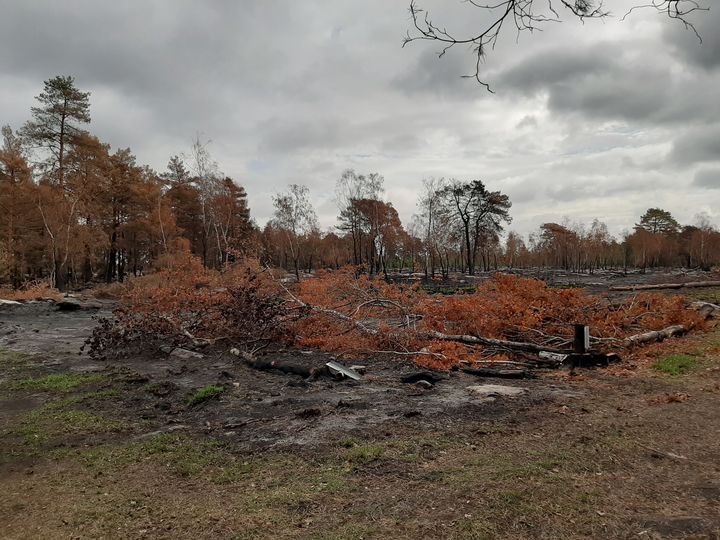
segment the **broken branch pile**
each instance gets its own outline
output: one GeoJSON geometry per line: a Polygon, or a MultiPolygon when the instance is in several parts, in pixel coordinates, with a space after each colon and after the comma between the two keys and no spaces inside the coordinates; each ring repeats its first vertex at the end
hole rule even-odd
{"type": "Polygon", "coordinates": [[[149,345],[167,345],[205,347],[222,340],[229,345],[251,353],[268,343],[295,344],[352,357],[386,355],[411,358],[419,365],[433,369],[445,370],[459,366],[507,371],[506,376],[514,376],[512,371],[538,367],[557,367],[571,350],[574,324],[590,325],[592,345],[603,347],[603,354],[593,351],[592,361],[603,361],[605,352],[618,352],[693,330],[716,313],[715,306],[691,309],[683,297],[642,293],[621,302],[612,302],[579,289],[553,289],[538,280],[500,274],[478,286],[475,292],[450,296],[430,295],[416,285],[393,284],[356,273],[353,268],[318,273],[316,277],[290,285],[274,278],[272,272],[250,261],[222,273],[205,269],[197,260],[189,259],[184,265],[179,262],[148,278],[136,280],[121,302],[113,320],[104,321],[93,335],[93,350],[103,352],[133,342],[149,345]]]}
{"type": "Polygon", "coordinates": [[[474,293],[451,296],[432,296],[417,288],[391,284],[363,276],[356,278],[347,271],[320,274],[316,279],[304,281],[289,295],[307,311],[307,316],[296,324],[297,338],[302,345],[350,355],[364,356],[379,350],[414,356],[419,365],[435,369],[448,369],[458,365],[479,364],[496,367],[519,360],[523,367],[557,366],[561,360],[541,358],[540,353],[564,354],[572,352],[573,325],[578,323],[590,325],[594,341],[615,352],[687,332],[703,323],[704,315],[688,307],[684,298],[644,293],[620,303],[613,303],[578,289],[552,289],[539,280],[500,275],[480,285],[474,293]]]}

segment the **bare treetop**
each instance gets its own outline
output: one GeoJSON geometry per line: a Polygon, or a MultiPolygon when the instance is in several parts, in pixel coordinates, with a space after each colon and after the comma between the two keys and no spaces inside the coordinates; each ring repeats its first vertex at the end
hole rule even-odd
{"type": "MultiPolygon", "coordinates": [[[[503,29],[506,25],[514,26],[516,32],[540,30],[545,23],[552,22],[561,22],[563,11],[581,20],[606,18],[612,14],[604,9],[602,0],[547,0],[501,0],[487,4],[474,0],[466,0],[467,4],[491,14],[489,22],[481,25],[477,32],[462,36],[433,21],[429,12],[421,8],[415,0],[411,0],[409,9],[414,27],[407,34],[403,41],[403,47],[409,43],[420,40],[439,42],[442,47],[437,56],[442,57],[450,49],[456,45],[462,44],[471,46],[475,59],[475,72],[462,77],[473,78],[489,91],[493,92],[489,84],[481,77],[480,66],[488,50],[494,48],[503,29]]],[[[710,10],[695,0],[652,0],[648,3],[631,6],[621,20],[637,9],[650,8],[672,19],[679,20],[700,39],[700,36],[687,16],[696,11],[705,11],[710,10]]]]}

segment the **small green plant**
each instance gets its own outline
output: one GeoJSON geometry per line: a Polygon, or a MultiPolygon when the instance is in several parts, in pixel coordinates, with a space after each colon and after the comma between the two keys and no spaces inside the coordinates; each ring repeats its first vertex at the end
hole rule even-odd
{"type": "Polygon", "coordinates": [[[677,376],[688,373],[696,365],[696,359],[691,356],[683,354],[669,355],[655,363],[652,367],[656,370],[673,376],[677,376]]]}
{"type": "Polygon", "coordinates": [[[189,398],[188,403],[191,407],[205,402],[209,400],[218,398],[224,391],[224,387],[214,386],[210,385],[198,390],[189,398]]]}
{"type": "Polygon", "coordinates": [[[378,460],[384,455],[385,449],[383,446],[370,444],[357,444],[349,449],[347,453],[348,460],[355,464],[364,465],[378,460]]]}
{"type": "Polygon", "coordinates": [[[55,392],[68,392],[80,386],[101,381],[104,376],[97,374],[68,373],[66,374],[53,374],[38,378],[31,378],[18,381],[12,385],[12,389],[22,389],[55,392]]]}

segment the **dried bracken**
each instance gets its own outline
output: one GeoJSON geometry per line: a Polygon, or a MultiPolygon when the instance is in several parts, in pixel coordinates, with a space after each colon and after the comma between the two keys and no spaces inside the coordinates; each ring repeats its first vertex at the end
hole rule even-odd
{"type": "Polygon", "coordinates": [[[123,341],[159,347],[162,343],[190,346],[203,346],[223,340],[252,351],[273,341],[297,344],[351,357],[365,357],[383,354],[414,359],[418,365],[444,371],[464,363],[528,362],[542,351],[561,352],[571,347],[574,324],[590,325],[593,346],[609,350],[626,350],[679,333],[666,331],[678,326],[683,332],[702,327],[705,317],[689,307],[683,297],[643,293],[618,303],[577,289],[555,289],[538,280],[500,274],[480,284],[472,294],[430,295],[417,285],[392,284],[378,278],[371,278],[350,267],[332,272],[326,271],[297,283],[287,283],[254,261],[246,261],[223,273],[204,268],[198,259],[187,255],[156,275],[136,281],[115,312],[115,320],[104,322],[94,336],[93,351],[102,351],[123,341]]]}

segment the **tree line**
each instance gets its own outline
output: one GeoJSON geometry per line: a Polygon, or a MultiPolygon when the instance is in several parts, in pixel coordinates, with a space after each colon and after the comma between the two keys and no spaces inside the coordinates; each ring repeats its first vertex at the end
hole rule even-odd
{"type": "Polygon", "coordinates": [[[79,91],[72,77],[57,76],[46,81],[27,122],[16,131],[5,125],[0,153],[0,284],[18,287],[33,280],[47,279],[60,290],[99,281],[112,282],[153,270],[183,250],[197,256],[206,267],[220,269],[240,257],[250,256],[300,275],[309,270],[355,265],[372,274],[405,271],[423,272],[429,276],[448,276],[451,271],[469,273],[501,267],[554,267],[591,272],[599,268],[682,266],[707,268],[720,262],[720,234],[706,216],[699,216],[695,224],[682,226],[667,211],[651,207],[628,234],[619,240],[609,235],[606,225],[596,220],[590,225],[545,223],[526,240],[512,230],[503,237],[504,228],[511,222],[509,197],[489,188],[481,180],[425,179],[416,216],[404,227],[394,206],[384,198],[384,178],[379,174],[345,170],[335,184],[338,224],[331,231],[321,231],[307,186],[293,184],[273,197],[274,216],[261,228],[251,218],[245,189],[221,171],[208,150],[208,142],[196,137],[188,153],[170,157],[166,170],[159,173],[137,161],[129,148],[115,150],[90,133],[90,93],[79,91]]]}

